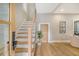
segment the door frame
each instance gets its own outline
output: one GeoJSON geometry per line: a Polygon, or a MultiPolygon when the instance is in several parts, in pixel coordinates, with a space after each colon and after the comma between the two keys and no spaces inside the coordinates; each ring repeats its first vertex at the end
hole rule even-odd
{"type": "Polygon", "coordinates": [[[9,30],[9,56],[14,56],[15,55],[15,51],[13,49],[12,43],[13,45],[12,40],[13,42],[12,36],[13,38],[12,33],[16,31],[16,7],[15,3],[9,3],[9,23],[10,21],[9,30]]]}
{"type": "Polygon", "coordinates": [[[41,24],[48,24],[48,43],[50,40],[50,23],[46,22],[41,22],[43,23],[39,23],[39,32],[40,30],[41,26],[40,28],[41,24]]]}

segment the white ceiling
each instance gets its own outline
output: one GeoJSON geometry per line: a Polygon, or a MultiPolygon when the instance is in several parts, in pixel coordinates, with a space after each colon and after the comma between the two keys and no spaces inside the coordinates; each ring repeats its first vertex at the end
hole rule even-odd
{"type": "Polygon", "coordinates": [[[55,3],[57,4],[53,3],[37,3],[36,5],[37,13],[50,13],[54,8],[55,10],[55,7],[59,4],[55,3]]]}
{"type": "Polygon", "coordinates": [[[79,3],[62,3],[64,4],[58,3],[37,3],[36,6],[37,13],[79,13],[79,3]]]}

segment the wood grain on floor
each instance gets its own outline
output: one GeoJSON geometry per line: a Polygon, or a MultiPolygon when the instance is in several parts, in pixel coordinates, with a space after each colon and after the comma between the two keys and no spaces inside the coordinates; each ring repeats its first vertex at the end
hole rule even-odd
{"type": "Polygon", "coordinates": [[[37,47],[37,50],[35,55],[38,56],[79,56],[79,48],[74,47],[72,46],[68,43],[52,43],[50,44],[46,43],[42,43],[42,45],[37,47]]]}

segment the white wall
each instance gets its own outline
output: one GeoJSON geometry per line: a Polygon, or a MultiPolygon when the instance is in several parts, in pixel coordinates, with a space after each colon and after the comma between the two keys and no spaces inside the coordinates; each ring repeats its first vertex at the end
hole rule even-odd
{"type": "Polygon", "coordinates": [[[51,31],[50,36],[51,34],[50,40],[54,39],[54,35],[52,33],[52,25],[51,18],[52,20],[52,15],[38,15],[38,18],[37,18],[39,21],[39,23],[48,23],[46,22],[50,23],[51,28],[50,26],[51,30],[49,31],[51,31]],[[50,19],[50,20],[49,21],[49,19],[50,19]]]}
{"type": "Polygon", "coordinates": [[[18,3],[17,5],[16,3],[16,24],[18,28],[23,22],[26,18],[27,17],[24,13],[24,11],[25,11],[23,6],[22,3],[18,3]]]}
{"type": "Polygon", "coordinates": [[[58,42],[57,41],[64,42],[68,41],[67,42],[71,41],[71,39],[75,37],[73,37],[74,35],[73,36],[74,30],[74,22],[77,18],[77,21],[79,19],[79,15],[59,15],[45,14],[40,14],[38,15],[39,23],[47,22],[50,23],[50,32],[51,30],[50,35],[50,40],[48,41],[54,41],[58,42]],[[66,33],[64,34],[60,34],[59,31],[59,21],[61,21],[64,20],[66,21],[66,33]]]}
{"type": "Polygon", "coordinates": [[[38,15],[40,13],[49,13],[53,12],[53,11],[59,3],[36,3],[36,7],[38,15]]]}
{"type": "Polygon", "coordinates": [[[17,4],[16,2],[16,24],[18,28],[25,20],[32,20],[32,19],[35,15],[35,4],[34,3],[32,4],[28,3],[30,4],[24,3],[19,3],[17,4]]]}

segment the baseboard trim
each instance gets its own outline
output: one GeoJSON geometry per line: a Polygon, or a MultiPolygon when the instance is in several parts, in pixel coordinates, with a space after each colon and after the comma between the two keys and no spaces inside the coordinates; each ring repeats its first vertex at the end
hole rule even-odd
{"type": "Polygon", "coordinates": [[[63,40],[61,41],[57,40],[55,41],[50,41],[47,43],[70,43],[70,40],[63,40]]]}

